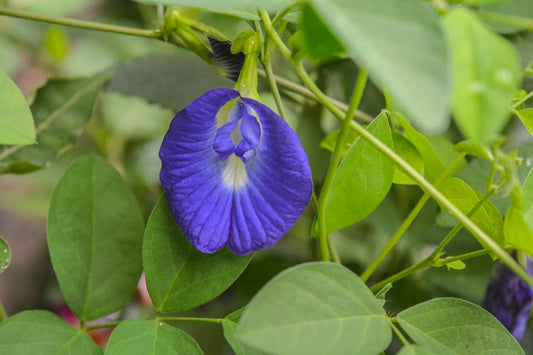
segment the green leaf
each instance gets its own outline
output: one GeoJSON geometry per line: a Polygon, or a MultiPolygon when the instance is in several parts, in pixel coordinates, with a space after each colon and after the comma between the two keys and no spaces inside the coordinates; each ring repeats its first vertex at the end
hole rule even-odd
{"type": "Polygon", "coordinates": [[[452,107],[454,119],[465,138],[480,142],[487,141],[500,131],[506,122],[509,115],[509,104],[519,88],[521,70],[518,53],[511,43],[491,31],[473,14],[467,10],[458,8],[449,12],[444,21],[446,31],[452,57],[453,92],[452,97],[452,107]]]}
{"type": "Polygon", "coordinates": [[[343,266],[332,263],[318,262],[298,265],[284,271],[271,280],[259,291],[246,308],[237,327],[237,337],[245,343],[269,353],[285,354],[376,354],[386,349],[391,340],[391,332],[385,312],[378,301],[363,282],[353,273],[343,266]]]}
{"type": "Polygon", "coordinates": [[[143,262],[148,290],[156,308],[160,312],[176,312],[190,309],[203,304],[213,299],[229,288],[241,273],[245,270],[253,255],[241,256],[233,254],[226,248],[214,254],[204,254],[195,249],[182,233],[179,228],[168,207],[167,197],[163,196],[154,207],[146,228],[143,246],[143,262]]]}
{"type": "MultiPolygon", "coordinates": [[[[424,163],[421,155],[413,144],[406,138],[404,136],[397,133],[393,132],[392,137],[393,139],[394,149],[397,154],[408,163],[417,171],[421,174],[424,175],[424,163]]],[[[400,184],[408,184],[412,185],[417,183],[408,176],[399,168],[395,164],[394,168],[394,172],[393,183],[400,184]]]]}
{"type": "Polygon", "coordinates": [[[438,298],[418,304],[399,313],[397,317],[402,328],[416,344],[432,351],[434,355],[466,354],[470,355],[492,353],[500,355],[509,354],[525,354],[516,340],[497,319],[480,307],[464,300],[452,298],[438,298]]]}
{"type": "Polygon", "coordinates": [[[301,28],[303,35],[305,50],[306,54],[312,59],[325,61],[333,59],[337,57],[345,51],[344,47],[331,32],[316,13],[312,7],[306,4],[302,9],[301,28]]]}
{"type": "Polygon", "coordinates": [[[102,349],[96,344],[92,340],[87,333],[80,329],[72,326],[51,312],[38,310],[32,310],[19,313],[0,323],[0,353],[4,354],[17,355],[37,354],[41,355],[70,354],[93,354],[95,355],[102,354],[102,349]]]}
{"type": "Polygon", "coordinates": [[[434,352],[418,345],[406,345],[396,354],[399,355],[434,355],[434,352]]]}
{"type": "Polygon", "coordinates": [[[80,320],[85,321],[97,319],[120,309],[128,302],[135,290],[142,270],[141,259],[141,250],[144,222],[139,206],[131,191],[116,170],[100,157],[89,155],[79,159],[68,168],[56,187],[50,203],[47,234],[51,260],[65,301],[80,320]]]}
{"type": "MultiPolygon", "coordinates": [[[[519,17],[527,19],[533,19],[533,7],[530,0],[508,0],[506,1],[499,1],[502,3],[489,4],[485,4],[480,7],[481,11],[492,13],[499,15],[507,15],[519,17]]],[[[507,34],[515,33],[529,28],[520,25],[514,20],[514,25],[492,22],[488,20],[494,30],[500,33],[507,34]]]]}
{"type": "MultiPolygon", "coordinates": [[[[453,176],[444,181],[439,187],[439,191],[462,212],[467,215],[479,202],[480,198],[472,188],[462,180],[453,176]]],[[[504,245],[503,230],[503,219],[500,213],[488,199],[474,214],[469,217],[476,224],[496,242],[501,245],[504,245]]]]}
{"type": "Polygon", "coordinates": [[[105,91],[116,91],[126,95],[131,95],[143,97],[149,102],[156,103],[163,107],[177,112],[182,109],[192,101],[207,91],[222,87],[233,88],[233,82],[220,76],[205,63],[192,54],[187,52],[171,53],[149,55],[140,57],[116,67],[114,74],[105,91]],[[177,85],[177,83],[187,83],[187,85],[177,85]]]}
{"type": "Polygon", "coordinates": [[[6,270],[10,263],[11,259],[11,251],[7,241],[1,237],[0,238],[0,274],[4,271],[6,270]]]}
{"type": "Polygon", "coordinates": [[[533,233],[528,224],[532,224],[533,222],[526,222],[526,220],[519,209],[515,207],[510,207],[507,211],[504,222],[504,232],[505,240],[508,244],[513,246],[520,250],[524,251],[528,254],[533,257],[533,233]]]}
{"type": "Polygon", "coordinates": [[[523,109],[519,111],[519,115],[518,116],[520,120],[521,120],[523,124],[530,133],[532,136],[533,134],[533,108],[526,108],[528,109],[523,109]]]}
{"type": "Polygon", "coordinates": [[[146,320],[130,319],[120,323],[112,333],[105,351],[105,355],[144,355],[173,354],[194,355],[203,353],[196,341],[190,336],[181,330],[168,325],[157,320],[146,320]]]}
{"type": "Polygon", "coordinates": [[[36,138],[37,144],[30,146],[0,147],[0,173],[23,173],[31,171],[47,166],[69,147],[75,143],[81,131],[92,116],[93,108],[99,92],[109,77],[106,73],[95,77],[69,80],[63,79],[50,80],[46,85],[37,91],[36,98],[31,108],[35,121],[37,134],[36,138]]]}
{"type": "Polygon", "coordinates": [[[398,1],[394,0],[333,0],[327,1],[313,0],[309,2],[319,16],[346,49],[348,54],[362,67],[366,68],[375,83],[389,93],[394,103],[422,129],[438,133],[442,132],[448,125],[447,117],[449,96],[448,59],[444,37],[437,16],[428,4],[415,0],[398,1]]]}
{"type": "Polygon", "coordinates": [[[478,157],[489,161],[493,161],[494,157],[489,147],[480,143],[470,140],[460,142],[454,146],[454,150],[461,152],[464,152],[475,157],[478,157]]]}
{"type": "Polygon", "coordinates": [[[522,187],[524,202],[522,212],[524,219],[528,225],[530,230],[533,231],[533,169],[530,169],[523,183],[522,187]]]}
{"type": "Polygon", "coordinates": [[[424,176],[428,181],[433,182],[445,171],[445,167],[441,159],[427,138],[412,127],[401,115],[395,114],[394,118],[398,119],[408,139],[418,151],[422,157],[424,168],[424,176]]]}
{"type": "MultiPolygon", "coordinates": [[[[339,133],[340,133],[340,129],[334,131],[326,136],[320,143],[320,147],[329,151],[332,152],[334,151],[339,133]]],[[[348,135],[345,141],[341,151],[341,157],[344,158],[347,153],[356,140],[360,135],[353,129],[348,130],[348,135]]]]}
{"type": "MultiPolygon", "coordinates": [[[[328,234],[340,229],[351,225],[361,220],[374,210],[384,198],[391,187],[394,171],[394,164],[363,138],[359,137],[350,149],[338,168],[326,201],[326,229],[328,234]]],[[[368,127],[368,131],[385,144],[392,148],[392,138],[386,115],[381,113],[368,127]]]]}
{"type": "Polygon", "coordinates": [[[264,352],[253,348],[243,343],[237,338],[236,333],[238,322],[245,308],[241,308],[224,318],[222,322],[224,336],[226,340],[234,351],[236,355],[261,355],[265,354],[264,352]]]}
{"type": "Polygon", "coordinates": [[[292,0],[227,0],[223,1],[201,0],[136,0],[136,1],[149,4],[159,4],[197,8],[211,12],[226,14],[242,18],[248,20],[258,20],[259,18],[257,11],[258,8],[262,8],[268,11],[274,12],[282,9],[291,4],[292,0]]]}
{"type": "Polygon", "coordinates": [[[4,73],[0,70],[0,144],[15,145],[19,144],[23,145],[27,145],[35,143],[35,131],[32,114],[23,95],[15,83],[4,73]]]}
{"type": "Polygon", "coordinates": [[[117,92],[108,92],[101,96],[99,103],[99,112],[106,126],[115,139],[128,139],[145,140],[163,136],[168,129],[169,123],[175,113],[169,110],[161,108],[159,105],[148,103],[142,98],[135,96],[127,96],[117,92]]]}

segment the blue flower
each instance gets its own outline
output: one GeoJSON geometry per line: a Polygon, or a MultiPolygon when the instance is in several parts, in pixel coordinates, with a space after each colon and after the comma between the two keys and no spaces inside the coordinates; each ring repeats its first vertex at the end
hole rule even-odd
{"type": "MultiPolygon", "coordinates": [[[[497,262],[493,270],[489,284],[487,288],[483,302],[483,307],[497,318],[511,333],[516,339],[520,340],[526,327],[533,301],[533,290],[530,286],[503,263],[497,262]]],[[[533,274],[533,268],[530,259],[527,257],[527,269],[529,274],[533,274]]]]}
{"type": "Polygon", "coordinates": [[[264,105],[252,99],[241,97],[238,91],[229,89],[215,89],[204,94],[190,104],[174,118],[164,139],[159,153],[162,164],[160,179],[167,194],[170,209],[183,233],[199,251],[212,254],[226,246],[234,253],[243,255],[269,247],[279,240],[296,222],[309,202],[313,189],[310,169],[307,157],[297,136],[284,120],[264,105]]]}

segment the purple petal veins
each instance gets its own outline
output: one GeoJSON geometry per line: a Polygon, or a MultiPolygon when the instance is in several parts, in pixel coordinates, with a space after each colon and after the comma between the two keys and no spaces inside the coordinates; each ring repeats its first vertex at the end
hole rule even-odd
{"type": "Polygon", "coordinates": [[[216,89],[206,93],[191,103],[174,118],[161,146],[160,155],[162,163],[160,178],[167,195],[170,209],[185,235],[198,250],[211,254],[226,246],[236,254],[244,255],[270,246],[276,242],[294,225],[309,202],[312,192],[311,174],[307,158],[297,136],[284,120],[264,105],[252,99],[240,97],[238,91],[227,89],[216,89]]]}
{"type": "MultiPolygon", "coordinates": [[[[511,333],[516,339],[520,340],[524,332],[533,302],[533,290],[530,286],[503,263],[497,262],[493,270],[485,295],[483,302],[483,307],[497,318],[511,333]]],[[[528,274],[533,274],[533,268],[529,257],[527,263],[528,274]]]]}

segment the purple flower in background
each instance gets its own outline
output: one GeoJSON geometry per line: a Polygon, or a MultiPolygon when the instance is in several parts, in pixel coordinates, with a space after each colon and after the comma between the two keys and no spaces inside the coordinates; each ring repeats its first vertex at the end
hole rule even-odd
{"type": "MultiPolygon", "coordinates": [[[[512,334],[518,340],[522,338],[530,312],[533,301],[533,290],[530,286],[503,263],[497,262],[493,270],[489,284],[487,288],[483,302],[483,307],[497,318],[512,334]]],[[[528,256],[527,261],[527,269],[529,274],[533,274],[533,268],[530,260],[528,256]]]]}
{"type": "Polygon", "coordinates": [[[280,239],[296,222],[310,200],[312,193],[312,180],[308,160],[297,136],[284,120],[264,105],[252,99],[241,97],[238,91],[227,89],[215,89],[204,94],[190,104],[174,118],[164,139],[159,153],[162,164],[160,178],[167,195],[170,209],[183,233],[198,250],[205,253],[214,253],[227,245],[232,252],[243,255],[269,247],[280,239]]]}

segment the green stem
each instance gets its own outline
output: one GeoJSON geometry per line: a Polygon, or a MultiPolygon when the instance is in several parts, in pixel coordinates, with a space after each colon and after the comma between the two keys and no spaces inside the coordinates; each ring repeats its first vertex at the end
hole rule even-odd
{"type": "Polygon", "coordinates": [[[418,215],[427,201],[429,200],[430,194],[425,193],[415,206],[399,228],[380,253],[376,258],[367,268],[361,275],[360,277],[363,282],[366,282],[381,263],[394,247],[418,215]]]}
{"type": "MultiPolygon", "coordinates": [[[[460,223],[454,226],[454,227],[439,244],[437,247],[427,259],[431,259],[432,263],[438,259],[439,255],[442,251],[447,245],[464,226],[460,223]]],[[[467,216],[470,218],[493,194],[496,191],[492,190],[491,193],[487,194],[480,200],[476,204],[469,212],[467,216]]]]}
{"type": "Polygon", "coordinates": [[[126,27],[106,24],[92,22],[88,21],[64,18],[60,17],[37,14],[19,10],[4,8],[0,8],[0,15],[2,15],[24,19],[49,23],[54,24],[91,30],[115,33],[134,36],[157,39],[163,39],[159,30],[146,30],[126,27]]]}
{"type": "Polygon", "coordinates": [[[262,64],[266,74],[267,80],[270,86],[270,88],[277,106],[280,116],[287,122],[287,117],[281,97],[274,75],[271,64],[270,58],[266,58],[266,59],[262,64]]]}
{"type": "Polygon", "coordinates": [[[409,342],[401,332],[395,325],[393,320],[390,318],[388,318],[388,322],[393,331],[398,338],[404,346],[408,346],[411,345],[409,342]]]}
{"type": "MultiPolygon", "coordinates": [[[[495,242],[478,226],[474,223],[437,189],[409,164],[399,156],[390,148],[375,137],[360,125],[350,120],[355,131],[393,162],[410,177],[426,192],[443,207],[447,210],[475,236],[479,241],[483,243],[497,255],[502,261],[506,265],[529,284],[533,288],[533,278],[502,248],[495,242]]],[[[336,116],[343,120],[344,117],[342,111],[332,104],[314,83],[300,63],[293,63],[288,49],[277,34],[275,30],[272,26],[269,18],[264,10],[259,10],[263,23],[268,34],[276,44],[281,53],[293,64],[295,71],[305,85],[315,94],[322,104],[336,116]]]]}
{"type": "Polygon", "coordinates": [[[344,143],[348,136],[353,115],[359,104],[363,95],[367,80],[367,74],[365,70],[360,70],[357,79],[348,110],[342,124],[336,143],[332,157],[319,198],[319,204],[317,213],[318,217],[319,231],[319,238],[322,256],[322,260],[327,261],[329,260],[327,249],[327,239],[328,239],[326,227],[326,205],[327,197],[337,170],[342,154],[344,143]]]}
{"type": "Polygon", "coordinates": [[[533,91],[530,92],[522,98],[516,102],[511,106],[511,109],[515,109],[520,105],[524,103],[532,97],[533,97],[533,91]]]}
{"type": "Polygon", "coordinates": [[[518,16],[508,15],[503,14],[499,13],[482,11],[478,10],[476,12],[479,17],[484,20],[489,22],[521,28],[527,30],[533,30],[533,19],[518,16]]]}
{"type": "MultiPolygon", "coordinates": [[[[274,75],[274,79],[279,87],[288,91],[292,92],[316,102],[321,103],[320,101],[310,90],[303,86],[298,84],[279,76],[274,75]]],[[[346,104],[333,98],[324,95],[332,104],[338,108],[343,118],[348,108],[346,104]]],[[[354,118],[355,118],[363,122],[368,123],[372,121],[373,117],[359,110],[354,113],[354,118]]],[[[258,69],[258,75],[263,78],[267,78],[267,74],[264,70],[258,69]]]]}
{"type": "Polygon", "coordinates": [[[466,253],[455,256],[443,258],[436,261],[431,265],[434,267],[440,267],[453,262],[466,260],[485,255],[489,254],[491,251],[487,249],[483,249],[475,251],[466,253]]]}
{"type": "MultiPolygon", "coordinates": [[[[420,212],[427,201],[429,200],[430,196],[428,193],[424,193],[421,198],[396,232],[381,252],[363,273],[360,277],[365,283],[372,274],[390,252],[413,222],[420,212]]],[[[436,186],[440,185],[449,175],[451,172],[462,160],[465,157],[466,153],[461,153],[456,158],[439,177],[435,183],[436,186]]]]}
{"type": "Polygon", "coordinates": [[[211,318],[191,317],[157,317],[156,319],[160,321],[187,321],[202,322],[213,323],[222,324],[223,319],[217,318],[211,318]]]}
{"type": "MultiPolygon", "coordinates": [[[[427,257],[420,262],[398,273],[393,275],[386,279],[371,287],[370,289],[374,292],[378,291],[388,283],[393,283],[401,279],[406,277],[415,272],[424,268],[432,266],[438,259],[442,251],[446,246],[455,236],[462,228],[464,226],[460,223],[453,228],[439,244],[435,250],[427,257]]],[[[490,194],[485,196],[470,210],[468,214],[468,218],[474,214],[490,197],[494,192],[490,194]]],[[[508,255],[507,253],[504,254],[508,255]]]]}
{"type": "Polygon", "coordinates": [[[342,264],[339,257],[336,249],[332,241],[331,236],[328,236],[327,240],[328,246],[328,248],[331,254],[332,261],[338,264],[342,264]]]}
{"type": "Polygon", "coordinates": [[[123,320],[118,320],[120,321],[116,321],[107,323],[98,324],[90,326],[84,326],[83,324],[82,328],[86,331],[89,331],[97,329],[106,328],[115,327],[121,323],[122,321],[123,320]]]}
{"type": "Polygon", "coordinates": [[[0,322],[1,322],[7,319],[8,318],[2,303],[0,301],[0,322]]]}

